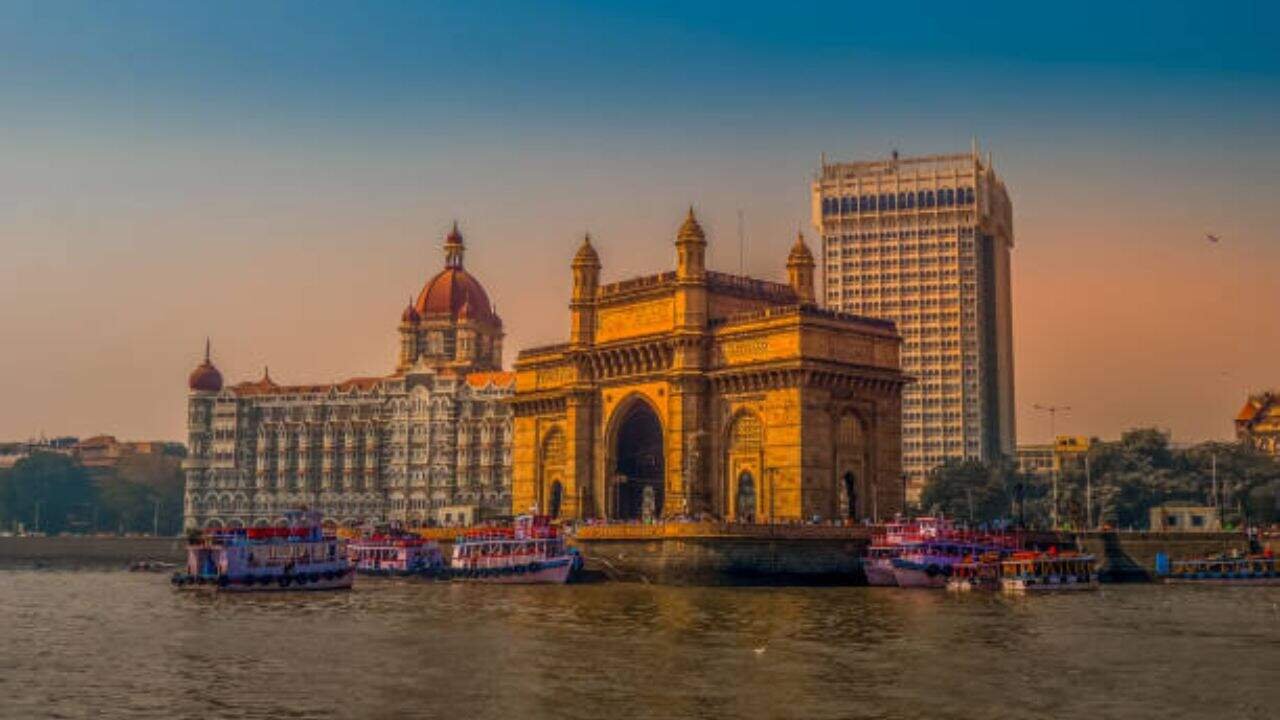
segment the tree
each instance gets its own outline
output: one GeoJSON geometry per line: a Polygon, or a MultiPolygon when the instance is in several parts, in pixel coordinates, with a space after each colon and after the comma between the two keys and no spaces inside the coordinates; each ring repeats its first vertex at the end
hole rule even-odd
{"type": "Polygon", "coordinates": [[[86,528],[96,496],[95,487],[88,472],[71,458],[61,454],[37,452],[21,460],[6,473],[0,493],[0,514],[8,525],[20,523],[30,530],[53,533],[86,528]]]}
{"type": "Polygon", "coordinates": [[[921,493],[920,506],[928,512],[942,514],[979,524],[1015,518],[1017,501],[1025,499],[1029,490],[1035,495],[1026,478],[1019,475],[1011,464],[1003,461],[988,465],[977,460],[950,460],[931,472],[921,493]]]}

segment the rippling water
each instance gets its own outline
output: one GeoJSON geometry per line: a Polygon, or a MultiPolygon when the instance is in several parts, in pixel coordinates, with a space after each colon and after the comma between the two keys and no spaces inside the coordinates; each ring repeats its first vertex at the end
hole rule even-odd
{"type": "Polygon", "coordinates": [[[222,596],[174,592],[163,575],[81,571],[0,571],[0,717],[207,718],[433,717],[444,718],[620,718],[1103,717],[1280,717],[1280,588],[1106,587],[1102,592],[1023,599],[872,588],[679,588],[618,584],[511,587],[364,580],[349,594],[222,596]]]}

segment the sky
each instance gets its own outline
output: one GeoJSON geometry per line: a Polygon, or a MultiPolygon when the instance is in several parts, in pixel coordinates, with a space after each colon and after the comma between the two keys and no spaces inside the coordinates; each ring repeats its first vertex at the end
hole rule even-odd
{"type": "Polygon", "coordinates": [[[798,228],[811,232],[808,185],[823,155],[840,160],[965,151],[975,137],[991,153],[1014,203],[1013,297],[1018,441],[1047,441],[1050,422],[1034,405],[1063,405],[1055,431],[1113,437],[1130,427],[1155,425],[1182,442],[1228,437],[1246,391],[1280,385],[1280,10],[1268,3],[990,3],[226,2],[0,2],[0,439],[107,433],[130,439],[184,439],[186,378],[212,338],[214,360],[230,382],[259,377],[265,364],[280,383],[322,382],[392,370],[400,310],[442,264],[441,238],[456,218],[468,242],[467,267],[483,282],[505,323],[508,353],[568,336],[569,260],[585,230],[592,232],[608,281],[672,267],[674,233],[691,202],[709,233],[711,267],[782,280],[787,249],[798,228]],[[747,252],[738,254],[738,211],[743,213],[747,252]]]}

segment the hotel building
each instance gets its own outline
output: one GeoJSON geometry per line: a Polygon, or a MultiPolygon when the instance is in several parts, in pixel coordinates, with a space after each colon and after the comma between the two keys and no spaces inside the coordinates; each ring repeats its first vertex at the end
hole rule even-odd
{"type": "Polygon", "coordinates": [[[905,158],[894,154],[881,160],[823,164],[812,184],[812,217],[821,237],[822,299],[829,309],[894,321],[903,337],[902,369],[915,380],[903,390],[903,467],[913,494],[918,493],[929,470],[950,458],[990,459],[1015,453],[1010,251],[1013,246],[1012,210],[1008,192],[988,160],[984,162],[976,148],[970,153],[905,158]]]}
{"type": "Polygon", "coordinates": [[[189,376],[188,417],[189,455],[184,463],[186,528],[267,526],[281,521],[282,511],[303,506],[322,511],[329,526],[397,521],[409,524],[466,524],[483,517],[510,513],[512,412],[506,402],[514,390],[514,375],[501,371],[503,326],[480,282],[463,267],[464,241],[456,226],[445,240],[445,268],[433,276],[401,314],[398,328],[400,343],[394,371],[386,376],[353,378],[329,384],[279,385],[266,371],[260,379],[224,387],[222,376],[208,356],[189,376]]]}

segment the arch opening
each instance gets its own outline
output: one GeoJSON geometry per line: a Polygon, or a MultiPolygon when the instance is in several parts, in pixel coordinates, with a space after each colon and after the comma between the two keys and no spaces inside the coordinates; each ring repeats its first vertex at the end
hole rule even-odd
{"type": "Polygon", "coordinates": [[[856,478],[852,472],[846,472],[843,476],[842,481],[844,518],[856,519],[857,515],[857,507],[856,478]]]}
{"type": "Polygon", "coordinates": [[[646,402],[635,402],[625,413],[616,433],[611,498],[610,517],[624,520],[648,520],[662,517],[665,483],[664,443],[661,423],[656,413],[646,402]]]}
{"type": "Polygon", "coordinates": [[[738,479],[738,487],[736,503],[736,516],[739,522],[751,523],[756,521],[756,493],[754,477],[749,471],[743,471],[738,479]]]}
{"type": "Polygon", "coordinates": [[[552,483],[549,503],[548,504],[548,515],[554,519],[559,518],[563,495],[563,486],[561,482],[556,481],[552,483]]]}

